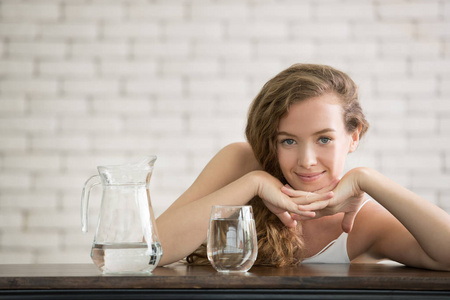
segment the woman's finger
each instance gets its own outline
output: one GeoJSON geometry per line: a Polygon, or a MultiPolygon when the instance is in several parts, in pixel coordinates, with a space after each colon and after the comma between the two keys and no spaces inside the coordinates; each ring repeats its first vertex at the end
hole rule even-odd
{"type": "Polygon", "coordinates": [[[317,201],[310,204],[304,205],[299,205],[298,208],[303,211],[314,211],[324,209],[329,204],[329,200],[320,200],[322,201],[317,201]]]}
{"type": "Polygon", "coordinates": [[[291,199],[298,205],[306,205],[314,203],[320,201],[329,200],[333,198],[334,194],[333,192],[327,192],[329,193],[321,194],[309,193],[303,197],[293,198],[291,199]]]}

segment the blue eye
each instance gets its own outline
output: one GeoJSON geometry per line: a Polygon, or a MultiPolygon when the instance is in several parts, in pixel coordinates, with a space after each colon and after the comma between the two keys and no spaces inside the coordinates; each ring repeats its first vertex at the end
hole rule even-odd
{"type": "Polygon", "coordinates": [[[295,141],[292,139],[285,139],[280,143],[287,145],[291,145],[295,144],[295,141]]]}
{"type": "Polygon", "coordinates": [[[325,137],[320,137],[318,141],[319,141],[320,144],[328,144],[331,140],[331,138],[325,137]]]}

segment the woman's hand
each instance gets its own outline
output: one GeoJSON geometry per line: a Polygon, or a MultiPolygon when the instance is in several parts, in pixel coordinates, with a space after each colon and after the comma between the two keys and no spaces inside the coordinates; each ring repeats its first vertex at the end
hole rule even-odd
{"type": "MultiPolygon", "coordinates": [[[[347,233],[352,230],[354,220],[358,210],[362,203],[364,198],[364,191],[361,190],[359,183],[358,169],[353,169],[344,175],[344,177],[336,184],[336,182],[332,183],[328,188],[333,189],[333,197],[330,199],[326,199],[319,201],[313,200],[313,197],[308,197],[309,202],[299,206],[299,209],[305,212],[315,212],[314,218],[318,218],[339,213],[344,213],[344,217],[342,223],[342,229],[347,233]]],[[[292,198],[297,196],[301,192],[291,189],[283,188],[282,190],[284,193],[292,198]]],[[[293,218],[297,220],[306,220],[311,218],[304,215],[294,216],[293,218]]],[[[322,191],[318,191],[315,193],[319,193],[322,191]]]]}
{"type": "Polygon", "coordinates": [[[309,204],[316,210],[324,208],[328,203],[329,200],[333,197],[333,193],[329,192],[320,194],[296,191],[296,197],[291,197],[282,191],[288,187],[283,187],[283,185],[278,179],[263,171],[255,171],[257,182],[257,195],[261,198],[268,209],[273,213],[288,227],[295,227],[297,223],[296,218],[312,218],[317,214],[311,209],[303,209],[303,205],[309,204]]]}

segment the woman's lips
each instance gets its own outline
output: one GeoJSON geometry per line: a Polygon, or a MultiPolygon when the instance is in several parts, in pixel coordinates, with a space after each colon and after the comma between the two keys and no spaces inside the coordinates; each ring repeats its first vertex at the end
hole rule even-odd
{"type": "Polygon", "coordinates": [[[325,172],[324,170],[323,172],[309,173],[295,173],[298,177],[301,180],[305,182],[311,182],[319,179],[325,172]]]}

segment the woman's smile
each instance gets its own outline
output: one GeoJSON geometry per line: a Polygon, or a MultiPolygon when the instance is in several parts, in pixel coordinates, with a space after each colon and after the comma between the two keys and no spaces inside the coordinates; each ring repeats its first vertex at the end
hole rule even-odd
{"type": "Polygon", "coordinates": [[[306,183],[311,182],[318,180],[319,180],[326,171],[321,171],[323,172],[305,173],[298,173],[294,172],[300,180],[306,183]]]}

